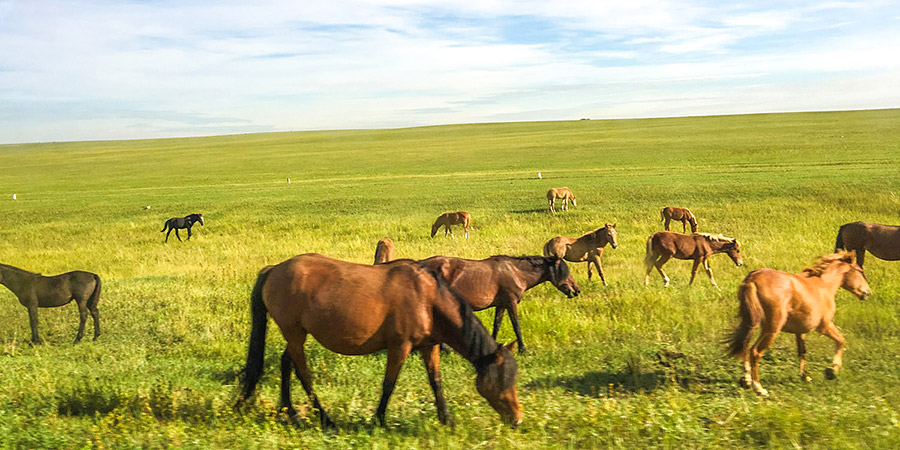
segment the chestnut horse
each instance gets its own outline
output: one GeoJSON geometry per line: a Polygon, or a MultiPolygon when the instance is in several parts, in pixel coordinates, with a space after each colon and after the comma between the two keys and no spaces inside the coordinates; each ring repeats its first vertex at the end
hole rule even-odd
{"type": "Polygon", "coordinates": [[[822,256],[813,267],[804,269],[802,274],[796,275],[772,269],[758,269],[750,273],[739,286],[738,291],[740,323],[728,338],[730,355],[743,359],[743,374],[740,384],[746,388],[751,387],[760,396],[768,396],[767,391],[761,386],[758,371],[758,363],[763,354],[781,331],[795,334],[800,364],[800,378],[804,381],[812,381],[806,374],[806,361],[805,334],[814,329],[835,341],[835,353],[832,364],[825,372],[826,379],[834,379],[842,363],[842,355],[844,348],[844,338],[832,322],[835,311],[835,294],[841,286],[861,299],[865,299],[871,292],[862,268],[854,262],[854,251],[822,256]],[[761,325],[760,334],[753,346],[749,346],[752,330],[761,325]]]}
{"type": "Polygon", "coordinates": [[[893,261],[900,260],[900,227],[862,222],[854,222],[842,225],[839,229],[835,246],[835,251],[843,249],[856,251],[857,263],[863,268],[865,254],[867,250],[879,259],[893,261]]]}
{"type": "Polygon", "coordinates": [[[317,254],[303,254],[261,270],[251,296],[252,327],[238,406],[253,392],[264,370],[267,312],[279,326],[288,346],[282,357],[281,402],[292,418],[298,417],[290,399],[290,374],[292,367],[319,414],[323,428],[333,428],[334,424],[325,412],[313,390],[311,374],[303,345],[310,334],[326,349],[346,355],[365,355],[387,349],[387,363],[376,417],[383,427],[387,405],[402,365],[412,351],[421,352],[434,395],[439,421],[447,423],[448,417],[441,386],[438,345],[443,342],[458,352],[476,368],[476,389],[505,420],[515,425],[521,422],[522,414],[516,391],[517,364],[509,348],[499,345],[488,333],[467,302],[451,290],[443,278],[413,261],[402,260],[380,265],[364,265],[340,261],[317,254]]]}
{"type": "Polygon", "coordinates": [[[576,199],[571,190],[567,187],[562,187],[560,188],[552,188],[547,191],[547,196],[550,212],[555,212],[554,208],[556,199],[563,199],[563,210],[568,210],[568,202],[571,198],[572,206],[577,206],[576,199]]]}
{"type": "Polygon", "coordinates": [[[27,271],[10,265],[0,264],[0,283],[13,292],[20,302],[28,311],[31,330],[32,334],[31,339],[33,344],[39,344],[43,342],[38,333],[38,322],[37,311],[39,307],[57,307],[66,305],[74,299],[79,309],[80,323],[74,342],[78,343],[83,337],[88,313],[92,316],[94,328],[94,341],[100,335],[99,314],[97,306],[100,298],[101,288],[101,282],[99,276],[93,273],[82,271],[73,271],[49,277],[27,271]]]}
{"type": "Polygon", "coordinates": [[[683,226],[683,232],[686,232],[686,224],[690,223],[692,233],[696,233],[698,229],[698,225],[695,217],[689,209],[674,207],[665,207],[660,211],[661,219],[665,221],[664,227],[667,232],[670,228],[669,225],[672,220],[681,222],[683,226]]]}
{"type": "Polygon", "coordinates": [[[725,237],[720,234],[716,235],[705,233],[683,234],[666,231],[662,231],[654,234],[647,240],[645,261],[646,271],[645,285],[649,285],[650,274],[654,266],[662,277],[665,285],[669,285],[669,277],[663,272],[661,267],[672,257],[684,260],[693,259],[693,264],[690,282],[692,284],[701,263],[708,275],[713,286],[717,286],[707,259],[712,255],[718,253],[726,253],[739,268],[742,264],[742,258],[740,252],[740,243],[735,239],[725,237]]]}
{"type": "Polygon", "coordinates": [[[580,262],[587,261],[588,267],[588,281],[592,276],[592,263],[595,267],[604,285],[608,285],[603,272],[601,262],[601,257],[605,247],[609,243],[613,249],[617,248],[617,237],[616,224],[608,224],[578,238],[558,236],[550,240],[544,245],[543,252],[544,256],[557,256],[571,262],[580,262]]]}
{"type": "Polygon", "coordinates": [[[453,235],[451,227],[453,225],[463,225],[465,232],[465,237],[468,239],[470,227],[470,214],[464,211],[460,211],[456,212],[449,212],[441,214],[436,220],[432,226],[431,237],[434,237],[441,226],[445,226],[445,237],[448,233],[452,237],[453,235]]]}
{"type": "Polygon", "coordinates": [[[382,264],[394,260],[395,256],[394,243],[390,238],[384,238],[379,240],[376,246],[376,250],[373,264],[382,264]]]}
{"type": "Polygon", "coordinates": [[[525,291],[547,281],[571,299],[580,293],[580,289],[571,274],[565,261],[556,257],[529,256],[515,257],[498,255],[482,260],[474,260],[450,257],[436,256],[420,261],[421,265],[430,269],[443,276],[454,290],[468,302],[475,311],[496,307],[495,311],[492,336],[496,338],[505,311],[509,311],[509,316],[515,333],[520,352],[526,352],[518,319],[518,305],[525,291]]]}

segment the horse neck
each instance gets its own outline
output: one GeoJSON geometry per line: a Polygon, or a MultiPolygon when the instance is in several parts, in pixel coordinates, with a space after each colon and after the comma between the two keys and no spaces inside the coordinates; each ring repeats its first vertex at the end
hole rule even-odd
{"type": "Polygon", "coordinates": [[[526,286],[526,290],[534,287],[546,281],[550,281],[550,277],[547,268],[543,265],[536,265],[527,259],[518,259],[512,258],[510,262],[512,266],[516,268],[517,276],[526,286]]]}
{"type": "Polygon", "coordinates": [[[730,241],[721,241],[707,238],[707,241],[713,253],[720,253],[726,251],[725,246],[733,242],[730,241]]]}
{"type": "Polygon", "coordinates": [[[443,306],[437,309],[443,313],[435,316],[439,326],[448,332],[444,342],[473,364],[482,357],[495,352],[499,346],[472,310],[466,301],[454,293],[450,292],[443,306]]]}
{"type": "Polygon", "coordinates": [[[817,278],[821,279],[826,288],[832,293],[836,293],[842,284],[844,275],[851,269],[848,264],[832,264],[817,278]]]}
{"type": "Polygon", "coordinates": [[[35,278],[39,275],[15,267],[3,264],[0,264],[0,283],[12,291],[17,294],[20,286],[25,279],[30,279],[35,278]]]}
{"type": "Polygon", "coordinates": [[[602,247],[606,245],[610,242],[608,230],[605,227],[600,230],[585,236],[587,238],[586,241],[594,246],[598,247],[602,247]]]}

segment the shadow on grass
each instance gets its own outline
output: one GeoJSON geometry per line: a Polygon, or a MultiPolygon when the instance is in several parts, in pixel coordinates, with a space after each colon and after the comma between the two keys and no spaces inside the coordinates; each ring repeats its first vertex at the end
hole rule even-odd
{"type": "Polygon", "coordinates": [[[538,208],[536,209],[520,210],[516,210],[510,211],[510,213],[515,214],[532,214],[543,213],[548,212],[548,209],[544,208],[538,208]]]}
{"type": "Polygon", "coordinates": [[[657,371],[650,373],[641,373],[636,376],[628,371],[616,372],[609,372],[595,371],[575,376],[548,377],[535,380],[525,385],[530,388],[543,388],[560,387],[577,394],[587,396],[597,397],[615,392],[629,392],[634,393],[651,392],[663,386],[666,382],[665,374],[661,371],[657,371]]]}

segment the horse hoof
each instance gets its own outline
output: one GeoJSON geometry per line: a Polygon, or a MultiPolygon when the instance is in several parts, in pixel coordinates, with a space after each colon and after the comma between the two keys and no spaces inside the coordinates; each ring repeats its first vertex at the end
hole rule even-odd
{"type": "Polygon", "coordinates": [[[800,377],[802,382],[806,382],[808,383],[812,381],[811,377],[810,377],[806,375],[801,375],[801,377],[800,377]]]}
{"type": "Polygon", "coordinates": [[[824,374],[825,374],[825,378],[829,380],[833,380],[836,379],[837,374],[835,370],[833,368],[829,367],[830,368],[826,368],[824,374]]]}
{"type": "Polygon", "coordinates": [[[740,377],[738,384],[743,388],[748,389],[751,387],[751,381],[744,377],[740,377]]]}

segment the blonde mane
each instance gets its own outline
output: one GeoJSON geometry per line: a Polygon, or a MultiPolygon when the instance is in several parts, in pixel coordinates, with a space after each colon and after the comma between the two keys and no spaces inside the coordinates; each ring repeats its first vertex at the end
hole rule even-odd
{"type": "Polygon", "coordinates": [[[734,242],[735,239],[727,237],[722,234],[700,233],[694,233],[704,237],[709,240],[713,241],[730,242],[734,242]]]}
{"type": "Polygon", "coordinates": [[[853,259],[850,253],[842,251],[832,254],[822,255],[812,267],[807,267],[803,269],[803,273],[809,276],[821,277],[832,263],[840,260],[845,262],[852,263],[853,259]],[[845,261],[849,257],[851,261],[845,261]]]}

